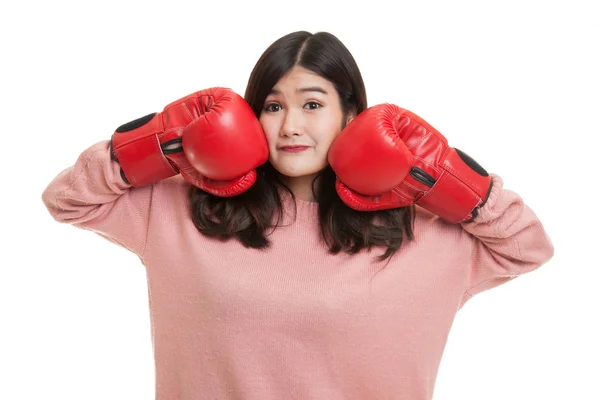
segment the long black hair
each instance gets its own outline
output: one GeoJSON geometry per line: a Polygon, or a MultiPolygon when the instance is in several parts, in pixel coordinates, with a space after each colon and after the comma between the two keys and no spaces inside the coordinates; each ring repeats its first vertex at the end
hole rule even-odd
{"type": "MultiPolygon", "coordinates": [[[[259,119],[264,106],[264,102],[270,91],[281,78],[296,65],[318,74],[332,83],[338,92],[344,117],[341,127],[349,114],[357,115],[367,108],[367,96],[361,73],[351,53],[338,38],[327,32],[312,33],[299,31],[284,36],[272,43],[262,54],[250,75],[244,98],[259,119]]],[[[257,168],[257,179],[253,186],[245,192],[235,197],[223,198],[212,195],[192,186],[189,193],[191,202],[193,222],[199,231],[205,235],[224,240],[235,238],[246,247],[260,249],[270,247],[267,232],[276,226],[283,216],[282,194],[287,193],[294,199],[293,193],[281,180],[273,166],[268,162],[257,168]]],[[[318,173],[313,183],[313,193],[317,201],[321,233],[332,255],[342,251],[352,254],[374,246],[387,247],[386,251],[377,258],[381,261],[389,258],[399,249],[404,238],[411,240],[413,236],[412,225],[414,218],[414,206],[388,210],[368,212],[355,211],[342,202],[335,189],[336,173],[328,166],[318,173]]]]}

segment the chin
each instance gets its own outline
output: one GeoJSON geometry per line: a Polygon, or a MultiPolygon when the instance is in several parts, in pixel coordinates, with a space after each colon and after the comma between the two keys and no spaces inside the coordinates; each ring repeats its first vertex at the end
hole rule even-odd
{"type": "Polygon", "coordinates": [[[295,163],[281,162],[283,160],[279,160],[280,162],[273,162],[273,160],[269,160],[274,169],[282,175],[291,178],[298,178],[310,176],[313,176],[327,167],[328,163],[295,163]]]}
{"type": "Polygon", "coordinates": [[[307,171],[290,171],[285,169],[281,169],[281,170],[276,168],[277,171],[282,175],[289,178],[299,178],[307,176],[311,176],[315,174],[317,172],[307,171]]]}
{"type": "Polygon", "coordinates": [[[288,168],[281,166],[273,165],[274,169],[282,175],[286,177],[293,178],[299,178],[308,176],[312,176],[319,172],[322,169],[314,168],[306,169],[288,168]]]}

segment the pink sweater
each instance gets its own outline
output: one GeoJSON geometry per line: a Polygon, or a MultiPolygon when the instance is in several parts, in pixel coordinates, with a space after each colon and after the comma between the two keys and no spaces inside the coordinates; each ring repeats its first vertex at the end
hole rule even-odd
{"type": "Polygon", "coordinates": [[[246,399],[250,400],[313,399],[391,399],[424,400],[432,398],[439,364],[455,314],[473,296],[535,269],[552,257],[554,249],[538,218],[516,193],[504,189],[501,178],[493,174],[494,185],[489,199],[474,223],[451,225],[418,208],[414,241],[405,243],[387,266],[372,260],[383,251],[330,255],[318,234],[317,203],[297,201],[297,218],[271,234],[272,246],[267,252],[244,248],[238,241],[221,242],[200,235],[189,217],[188,184],[178,176],[141,188],[131,188],[122,181],[117,164],[109,158],[108,140],[92,146],[81,154],[75,165],[61,172],[43,192],[43,201],[55,220],[90,230],[134,252],[147,270],[156,378],[156,399],[246,399]]]}

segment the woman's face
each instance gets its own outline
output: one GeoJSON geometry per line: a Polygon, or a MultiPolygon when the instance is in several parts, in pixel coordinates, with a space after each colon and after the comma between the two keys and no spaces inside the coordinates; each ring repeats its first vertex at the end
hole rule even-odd
{"type": "Polygon", "coordinates": [[[344,116],[340,104],[340,98],[332,83],[320,76],[301,67],[294,67],[276,83],[267,97],[259,119],[266,136],[269,148],[269,161],[277,171],[285,176],[293,178],[312,176],[327,166],[327,153],[335,137],[340,133],[344,116]]]}

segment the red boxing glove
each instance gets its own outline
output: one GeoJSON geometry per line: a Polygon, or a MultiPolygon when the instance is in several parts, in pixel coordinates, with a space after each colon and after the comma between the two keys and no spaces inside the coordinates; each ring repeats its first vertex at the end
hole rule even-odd
{"type": "Polygon", "coordinates": [[[251,109],[242,97],[227,88],[211,88],[194,93],[167,105],[161,113],[154,113],[118,127],[111,140],[112,157],[120,163],[122,178],[137,188],[181,173],[182,177],[192,184],[212,194],[223,197],[235,196],[249,189],[256,180],[255,168],[268,160],[268,148],[262,127],[251,109]]]}
{"type": "Polygon", "coordinates": [[[328,153],[328,161],[337,176],[336,183],[336,189],[340,197],[349,207],[361,211],[369,211],[401,207],[412,204],[413,200],[410,196],[393,191],[407,175],[413,162],[413,155],[399,136],[395,124],[395,109],[391,106],[382,105],[370,108],[362,112],[347,125],[333,142],[328,153]]]}
{"type": "Polygon", "coordinates": [[[478,210],[486,201],[492,186],[491,177],[480,165],[463,152],[448,146],[446,138],[429,124],[413,113],[391,104],[382,104],[367,109],[348,124],[331,146],[328,160],[337,175],[336,189],[342,200],[350,207],[361,211],[378,210],[407,206],[414,202],[451,223],[467,222],[476,216],[478,210]],[[398,142],[403,142],[409,155],[403,153],[393,165],[389,160],[389,149],[398,149],[398,142]],[[397,183],[389,179],[389,169],[393,170],[399,179],[397,183]],[[356,177],[363,177],[360,182],[355,182],[356,177]],[[370,147],[361,148],[366,141],[370,147]],[[388,149],[382,153],[377,148],[388,149]],[[349,169],[349,165],[354,165],[354,170],[349,169]],[[403,164],[398,169],[397,163],[403,164]]]}

